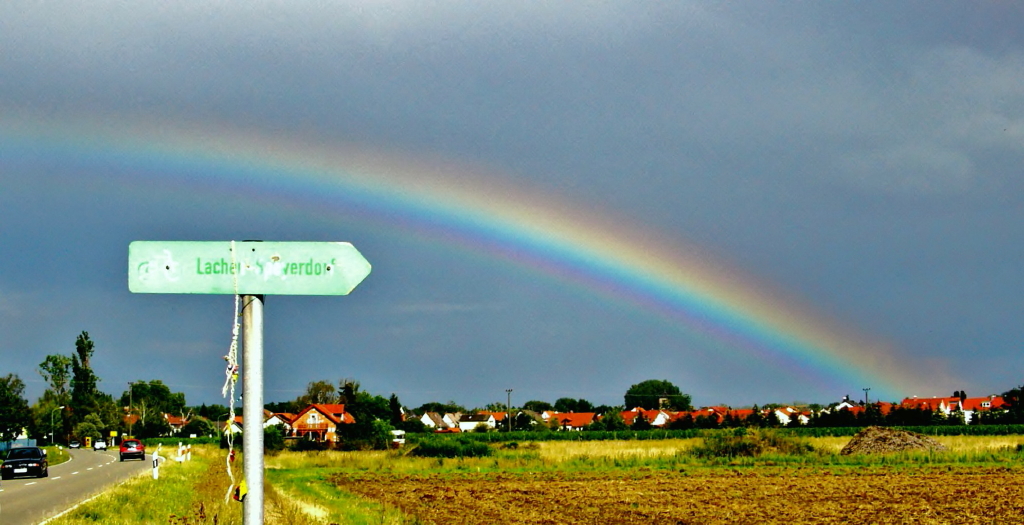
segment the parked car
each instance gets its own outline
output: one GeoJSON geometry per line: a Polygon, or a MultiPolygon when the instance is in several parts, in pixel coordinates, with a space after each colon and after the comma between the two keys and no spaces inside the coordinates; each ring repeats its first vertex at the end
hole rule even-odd
{"type": "Polygon", "coordinates": [[[77,449],[81,447],[81,446],[80,442],[76,440],[73,440],[69,442],[69,448],[73,449],[77,449]]]}
{"type": "Polygon", "coordinates": [[[93,444],[93,449],[94,451],[103,450],[107,450],[108,447],[106,441],[101,439],[97,439],[93,444]]]}
{"type": "Polygon", "coordinates": [[[9,479],[21,476],[32,476],[41,478],[48,476],[48,462],[45,451],[38,447],[17,447],[11,449],[8,453],[6,458],[0,468],[0,479],[9,479]]]}
{"type": "Polygon", "coordinates": [[[123,461],[127,458],[136,458],[141,460],[145,460],[145,446],[137,439],[127,439],[121,442],[119,451],[120,461],[123,461]]]}

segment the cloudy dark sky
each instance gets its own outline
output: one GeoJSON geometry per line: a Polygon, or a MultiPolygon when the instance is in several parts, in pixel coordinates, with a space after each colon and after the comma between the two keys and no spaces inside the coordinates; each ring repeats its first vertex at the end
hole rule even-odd
{"type": "MultiPolygon", "coordinates": [[[[1024,11],[1016,2],[861,2],[841,5],[781,2],[558,3],[402,2],[90,2],[72,9],[66,3],[9,0],[0,8],[0,155],[0,374],[18,373],[33,401],[44,388],[35,368],[49,353],[71,353],[76,334],[87,329],[97,344],[94,365],[106,392],[119,396],[130,380],[161,379],[193,403],[223,402],[219,393],[232,313],[231,297],[130,295],[125,274],[128,241],[137,240],[341,240],[353,242],[375,266],[372,275],[349,297],[271,297],[267,304],[267,400],[293,399],[310,380],[354,378],[373,394],[397,393],[406,405],[452,400],[472,407],[503,400],[509,387],[516,401],[577,397],[617,405],[631,383],[668,378],[702,405],[803,401],[827,403],[870,386],[888,396],[998,393],[1023,383],[1024,295],[1024,11]],[[656,312],[628,286],[609,295],[517,260],[515,239],[495,239],[487,250],[450,240],[466,220],[442,215],[428,227],[380,208],[357,214],[335,195],[286,191],[290,175],[269,170],[249,184],[201,163],[159,168],[89,151],[91,137],[159,145],[180,132],[260,138],[288,155],[330,165],[347,150],[403,159],[413,178],[451,180],[539,196],[522,204],[578,217],[574,210],[642,236],[655,253],[698,252],[713,265],[731,268],[787,309],[792,304],[876,350],[821,348],[852,368],[883,353],[900,366],[907,383],[851,375],[779,349],[754,352],[729,344],[727,323],[710,319],[707,334],[656,312]],[[56,148],[37,132],[86,146],[56,148]]],[[[409,192],[429,207],[437,194],[409,192]]]]}

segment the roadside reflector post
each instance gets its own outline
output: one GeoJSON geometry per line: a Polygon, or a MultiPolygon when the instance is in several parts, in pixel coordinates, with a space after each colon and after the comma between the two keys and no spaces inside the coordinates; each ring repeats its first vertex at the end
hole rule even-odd
{"type": "MultiPolygon", "coordinates": [[[[201,241],[133,241],[129,247],[128,279],[130,291],[134,293],[179,294],[227,294],[241,296],[243,352],[242,369],[244,478],[242,484],[251,494],[243,499],[243,524],[248,525],[263,525],[264,488],[263,433],[263,308],[265,295],[346,295],[370,273],[371,265],[349,242],[321,242],[201,241]]],[[[154,480],[158,477],[158,456],[154,453],[154,480]]]]}
{"type": "Polygon", "coordinates": [[[162,444],[158,444],[157,448],[152,456],[153,466],[153,470],[152,475],[154,480],[159,480],[159,463],[162,458],[159,454],[162,444]]]}

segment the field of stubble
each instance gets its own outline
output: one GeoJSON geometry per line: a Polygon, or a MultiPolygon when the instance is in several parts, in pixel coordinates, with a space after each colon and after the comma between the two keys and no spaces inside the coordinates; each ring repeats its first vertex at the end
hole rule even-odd
{"type": "MultiPolygon", "coordinates": [[[[528,467],[496,471],[392,472],[339,472],[328,479],[340,489],[397,509],[425,524],[677,524],[772,523],[799,524],[862,523],[925,524],[1024,523],[1024,469],[1011,455],[997,464],[963,465],[958,459],[986,448],[1005,450],[1017,437],[999,441],[952,437],[946,441],[958,451],[949,456],[919,463],[912,458],[887,464],[782,466],[769,464],[707,466],[683,465],[667,468],[656,457],[673,455],[690,446],[685,442],[572,444],[543,444],[538,463],[602,462],[600,455],[626,457],[639,455],[649,459],[653,467],[599,468],[557,468],[532,473],[528,467]]],[[[845,440],[818,440],[818,449],[838,449],[845,440]]]]}
{"type": "Polygon", "coordinates": [[[374,474],[338,475],[330,479],[342,489],[397,508],[428,523],[494,524],[499,523],[542,524],[690,524],[735,523],[914,523],[919,524],[1024,523],[1024,471],[998,467],[982,469],[942,469],[834,474],[826,472],[775,471],[768,469],[708,471],[693,475],[682,472],[495,474],[446,474],[399,476],[374,474]]]}

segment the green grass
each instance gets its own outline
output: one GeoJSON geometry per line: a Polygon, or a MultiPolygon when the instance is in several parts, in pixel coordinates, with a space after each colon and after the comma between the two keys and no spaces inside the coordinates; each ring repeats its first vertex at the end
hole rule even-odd
{"type": "Polygon", "coordinates": [[[267,471],[267,481],[290,509],[284,511],[289,520],[281,523],[341,523],[355,525],[400,525],[421,523],[416,518],[407,516],[397,509],[387,507],[379,503],[341,491],[334,485],[326,481],[326,477],[335,469],[318,468],[320,469],[285,470],[271,469],[267,471]]]}
{"type": "MultiPolygon", "coordinates": [[[[242,523],[242,504],[233,500],[223,500],[230,482],[224,467],[225,452],[214,445],[193,446],[193,461],[181,463],[167,462],[160,470],[160,480],[153,480],[149,471],[118,485],[48,524],[57,525],[109,524],[113,525],[150,524],[194,525],[205,524],[229,525],[242,523]]],[[[299,467],[292,469],[268,468],[265,479],[264,521],[267,525],[300,523],[304,524],[405,525],[418,524],[418,520],[405,516],[401,511],[339,490],[336,486],[325,481],[327,475],[339,471],[334,462],[337,458],[322,454],[293,453],[292,463],[299,467]],[[319,463],[324,466],[310,466],[319,463]]],[[[236,459],[236,478],[241,479],[242,456],[236,459]]],[[[359,453],[344,453],[350,459],[359,453]]],[[[371,463],[378,460],[367,458],[371,463]]]]}
{"type": "Polygon", "coordinates": [[[46,451],[48,464],[52,466],[66,462],[70,460],[70,455],[66,449],[56,447],[56,446],[41,447],[46,451]]]}
{"type": "Polygon", "coordinates": [[[241,524],[241,505],[234,501],[224,502],[223,496],[227,488],[227,479],[216,466],[222,464],[220,458],[211,453],[212,448],[204,451],[194,450],[193,461],[179,464],[171,462],[160,468],[160,480],[153,480],[149,471],[142,475],[130,479],[51,522],[50,525],[70,525],[93,524],[127,525],[143,523],[202,524],[206,523],[241,524]]]}

